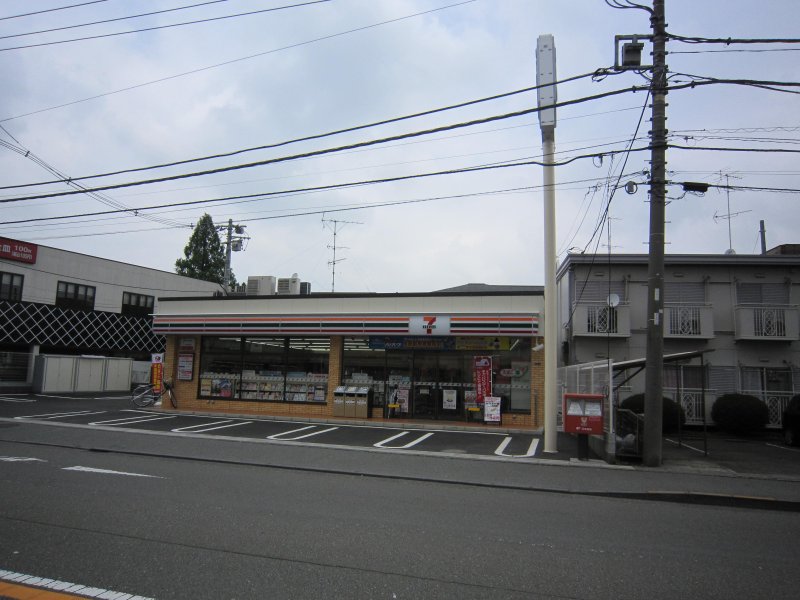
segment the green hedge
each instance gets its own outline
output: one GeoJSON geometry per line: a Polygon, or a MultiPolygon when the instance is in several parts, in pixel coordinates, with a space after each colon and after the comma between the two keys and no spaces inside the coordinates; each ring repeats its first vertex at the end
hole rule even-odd
{"type": "Polygon", "coordinates": [[[713,420],[720,429],[735,434],[749,434],[757,432],[764,428],[769,419],[769,413],[766,404],[754,396],[733,393],[723,395],[717,398],[712,408],[711,415],[713,420]]]}
{"type": "MultiPolygon", "coordinates": [[[[666,397],[662,399],[662,432],[667,433],[677,431],[686,421],[685,413],[682,407],[677,403],[671,399],[666,397]]],[[[632,395],[622,401],[620,408],[626,409],[640,414],[644,414],[644,393],[632,395]]]]}

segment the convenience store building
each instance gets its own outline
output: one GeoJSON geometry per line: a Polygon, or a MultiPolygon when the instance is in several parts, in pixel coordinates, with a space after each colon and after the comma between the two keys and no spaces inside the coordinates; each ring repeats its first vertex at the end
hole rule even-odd
{"type": "Polygon", "coordinates": [[[540,428],[543,418],[543,292],[542,287],[472,284],[451,290],[417,294],[313,294],[298,296],[160,298],[153,325],[154,333],[166,336],[164,376],[173,380],[179,409],[304,418],[336,418],[336,400],[347,389],[368,391],[370,403],[366,418],[400,418],[406,420],[482,421],[489,418],[484,398],[500,398],[500,425],[540,428]]]}

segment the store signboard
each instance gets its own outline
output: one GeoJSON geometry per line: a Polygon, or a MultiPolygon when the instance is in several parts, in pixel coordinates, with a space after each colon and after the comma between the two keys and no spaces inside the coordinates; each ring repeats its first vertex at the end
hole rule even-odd
{"type": "Polygon", "coordinates": [[[453,389],[443,389],[443,401],[442,408],[445,410],[457,410],[457,390],[453,389]]]}
{"type": "Polygon", "coordinates": [[[501,397],[488,396],[484,398],[484,422],[491,423],[501,423],[501,397]]]}
{"type": "Polygon", "coordinates": [[[184,381],[191,381],[193,377],[193,370],[194,354],[180,354],[178,357],[178,364],[177,368],[178,372],[177,379],[184,381]]]}
{"type": "Polygon", "coordinates": [[[196,339],[193,337],[182,337],[179,341],[179,352],[184,353],[194,353],[195,349],[196,339]]]}
{"type": "Polygon", "coordinates": [[[409,320],[409,331],[412,335],[435,336],[445,336],[450,335],[450,317],[442,315],[423,315],[419,316],[411,316],[409,320]]]}
{"type": "Polygon", "coordinates": [[[13,261],[31,264],[35,264],[37,259],[38,245],[0,237],[0,258],[13,261]]]}
{"type": "Polygon", "coordinates": [[[153,385],[153,391],[157,393],[161,393],[162,389],[163,372],[164,364],[164,353],[151,354],[151,382],[153,385]]]}
{"type": "Polygon", "coordinates": [[[476,392],[476,400],[479,404],[484,402],[484,398],[492,395],[492,356],[473,356],[473,380],[476,392]]]}

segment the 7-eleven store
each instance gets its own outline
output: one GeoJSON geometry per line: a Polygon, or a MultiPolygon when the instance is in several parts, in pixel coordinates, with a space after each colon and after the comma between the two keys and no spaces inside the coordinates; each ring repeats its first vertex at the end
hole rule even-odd
{"type": "Polygon", "coordinates": [[[179,409],[297,417],[344,417],[342,398],[347,395],[369,395],[356,418],[498,422],[503,426],[541,427],[543,416],[543,355],[541,344],[543,295],[541,291],[436,292],[427,294],[315,294],[299,296],[192,298],[159,298],[153,332],[167,337],[164,377],[173,380],[179,409]]]}

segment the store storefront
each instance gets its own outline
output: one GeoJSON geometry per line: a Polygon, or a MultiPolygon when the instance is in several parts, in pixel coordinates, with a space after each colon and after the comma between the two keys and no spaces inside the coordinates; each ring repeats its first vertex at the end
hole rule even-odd
{"type": "Polygon", "coordinates": [[[179,408],[304,417],[342,417],[337,400],[358,392],[368,397],[367,418],[395,418],[419,420],[488,421],[487,398],[499,405],[501,424],[538,427],[541,423],[543,359],[539,344],[542,294],[504,293],[485,294],[435,293],[431,294],[384,294],[291,296],[159,299],[159,309],[154,319],[154,332],[167,336],[166,374],[174,379],[179,408]]]}

